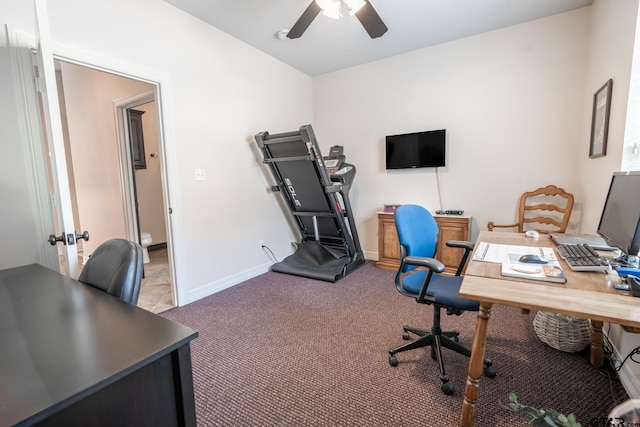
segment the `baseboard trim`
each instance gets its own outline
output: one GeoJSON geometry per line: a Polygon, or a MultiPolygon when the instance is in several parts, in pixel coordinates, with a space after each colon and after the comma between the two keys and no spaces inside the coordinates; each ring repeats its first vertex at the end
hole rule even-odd
{"type": "Polygon", "coordinates": [[[622,368],[618,373],[619,379],[626,391],[630,398],[636,399],[640,398],[640,383],[634,374],[630,372],[630,371],[625,363],[622,368]]]}
{"type": "MultiPolygon", "coordinates": [[[[189,291],[187,297],[187,301],[182,305],[191,303],[226,289],[262,274],[268,272],[273,262],[267,262],[252,268],[244,271],[207,284],[195,289],[189,291]]],[[[373,252],[365,252],[365,260],[377,260],[377,253],[373,252]]]]}
{"type": "Polygon", "coordinates": [[[207,284],[188,292],[186,304],[191,303],[226,289],[262,274],[268,272],[272,262],[268,262],[258,266],[207,284]]]}
{"type": "Polygon", "coordinates": [[[147,249],[149,251],[156,251],[160,250],[167,249],[167,243],[165,242],[163,243],[153,244],[148,246],[147,249]]]}
{"type": "Polygon", "coordinates": [[[379,260],[378,253],[379,252],[367,251],[363,251],[363,254],[366,260],[377,261],[379,260]]]}

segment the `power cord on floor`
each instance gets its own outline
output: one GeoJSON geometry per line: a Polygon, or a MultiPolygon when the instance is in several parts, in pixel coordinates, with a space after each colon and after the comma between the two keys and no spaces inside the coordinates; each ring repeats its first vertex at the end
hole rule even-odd
{"type": "Polygon", "coordinates": [[[277,259],[269,247],[265,245],[261,245],[261,247],[268,255],[273,261],[274,263],[278,263],[278,261],[277,259]]]}
{"type": "MultiPolygon", "coordinates": [[[[621,371],[620,370],[625,363],[629,360],[630,360],[636,363],[640,363],[640,360],[634,358],[634,356],[640,354],[640,346],[638,346],[628,353],[625,357],[619,364],[616,368],[614,365],[614,369],[617,371],[621,371]]],[[[611,358],[612,362],[613,364],[613,358],[611,358]]]]}
{"type": "Polygon", "coordinates": [[[614,359],[613,346],[608,338],[608,333],[610,329],[610,323],[608,325],[607,333],[603,333],[603,347],[605,356],[609,358],[612,368],[617,372],[619,372],[624,364],[629,360],[630,360],[636,363],[640,363],[640,360],[633,357],[640,354],[640,346],[638,346],[629,352],[620,363],[616,366],[616,362],[614,359]]]}
{"type": "MultiPolygon", "coordinates": [[[[629,398],[629,397],[623,387],[623,392],[616,393],[613,384],[613,379],[619,379],[619,372],[627,361],[630,360],[636,363],[640,363],[634,356],[640,353],[640,346],[633,349],[621,362],[617,362],[613,350],[613,346],[608,338],[608,333],[603,334],[603,347],[605,358],[608,362],[599,370],[600,374],[606,376],[609,380],[610,391],[612,400],[616,406],[629,398]]],[[[610,330],[611,325],[607,323],[608,327],[607,332],[610,330]]]]}

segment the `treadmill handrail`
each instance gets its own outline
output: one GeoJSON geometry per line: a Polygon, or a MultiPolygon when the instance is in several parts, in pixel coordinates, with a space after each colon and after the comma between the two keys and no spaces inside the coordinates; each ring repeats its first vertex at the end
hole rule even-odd
{"type": "Polygon", "coordinates": [[[306,156],[296,156],[292,157],[274,158],[265,158],[262,163],[274,163],[290,161],[298,161],[303,160],[312,161],[315,159],[310,155],[306,156]]]}
{"type": "Polygon", "coordinates": [[[334,217],[336,213],[330,212],[321,212],[315,211],[309,212],[291,211],[292,215],[297,216],[309,216],[330,217],[334,217]]]}
{"type": "MultiPolygon", "coordinates": [[[[299,132],[293,131],[295,132],[290,132],[271,135],[267,132],[262,132],[257,135],[264,141],[268,141],[275,144],[301,140],[304,142],[309,142],[309,139],[301,139],[302,134],[299,132]]],[[[258,140],[259,146],[262,142],[258,140]]]]}

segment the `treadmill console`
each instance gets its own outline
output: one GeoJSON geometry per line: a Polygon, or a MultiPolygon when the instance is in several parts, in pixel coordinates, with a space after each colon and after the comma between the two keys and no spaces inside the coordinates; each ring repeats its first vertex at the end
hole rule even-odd
{"type": "Polygon", "coordinates": [[[346,158],[346,157],[343,153],[343,146],[336,146],[331,146],[330,150],[329,155],[324,157],[325,170],[331,175],[339,171],[346,158]]]}
{"type": "Polygon", "coordinates": [[[332,182],[343,186],[343,190],[348,193],[350,187],[355,177],[355,168],[353,165],[346,162],[346,157],[343,152],[343,146],[336,145],[331,147],[330,151],[328,156],[323,157],[325,168],[332,182]]]}

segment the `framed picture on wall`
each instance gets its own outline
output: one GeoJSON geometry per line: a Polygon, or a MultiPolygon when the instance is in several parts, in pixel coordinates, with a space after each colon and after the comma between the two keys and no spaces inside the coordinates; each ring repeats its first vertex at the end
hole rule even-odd
{"type": "Polygon", "coordinates": [[[613,81],[610,79],[594,94],[593,104],[592,121],[589,157],[594,158],[601,157],[606,155],[609,121],[613,81]]]}

